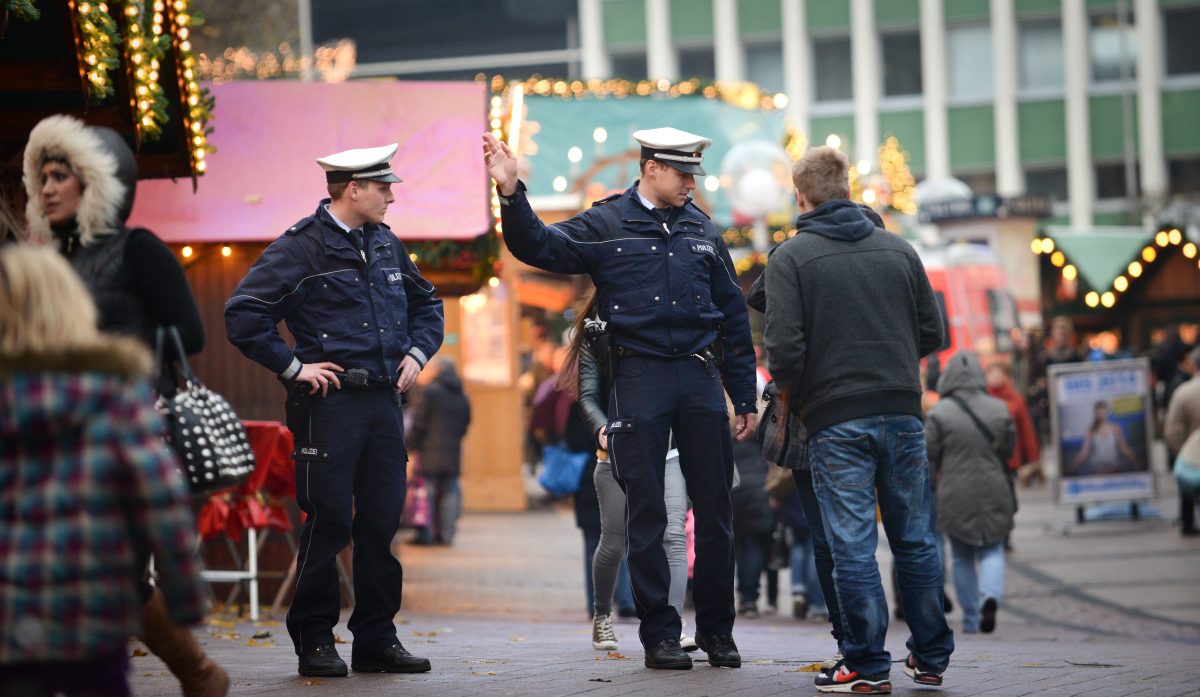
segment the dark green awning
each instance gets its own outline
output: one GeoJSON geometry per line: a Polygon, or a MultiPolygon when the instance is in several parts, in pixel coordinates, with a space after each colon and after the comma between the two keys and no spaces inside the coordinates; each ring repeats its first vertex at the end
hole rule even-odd
{"type": "Polygon", "coordinates": [[[1125,274],[1131,261],[1140,259],[1141,250],[1147,246],[1154,246],[1154,233],[1135,227],[1103,227],[1084,229],[1051,226],[1046,229],[1048,237],[1054,240],[1056,249],[1061,250],[1069,263],[1075,266],[1079,274],[1091,288],[1100,291],[1110,288],[1117,276],[1125,274]]]}

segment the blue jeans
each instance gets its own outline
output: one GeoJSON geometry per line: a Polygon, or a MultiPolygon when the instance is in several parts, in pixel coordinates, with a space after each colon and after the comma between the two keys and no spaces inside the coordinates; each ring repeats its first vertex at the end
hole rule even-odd
{"type": "Polygon", "coordinates": [[[834,563],[833,577],[844,634],[841,645],[848,667],[867,677],[885,677],[890,673],[891,657],[884,645],[889,615],[875,555],[879,541],[875,513],[877,502],[899,574],[901,603],[911,632],[907,646],[921,668],[940,673],[946,669],[955,644],[944,616],[943,574],[932,531],[932,502],[923,423],[913,415],[889,414],[845,421],[815,433],[810,441],[810,457],[816,494],[834,563]]]}
{"type": "Polygon", "coordinates": [[[969,632],[977,632],[980,628],[980,609],[986,599],[991,598],[999,602],[1002,596],[1005,564],[1005,555],[1002,543],[986,546],[975,546],[950,538],[953,568],[953,580],[963,612],[963,630],[969,632]],[[976,568],[978,562],[978,574],[976,568]]]}
{"type": "Polygon", "coordinates": [[[825,598],[817,573],[813,543],[813,536],[806,530],[794,530],[795,540],[790,549],[790,567],[793,595],[803,595],[806,599],[810,615],[826,614],[828,611],[826,607],[825,598]]]}
{"type": "Polygon", "coordinates": [[[833,578],[834,564],[831,552],[814,486],[814,478],[810,470],[794,470],[793,475],[804,514],[808,523],[816,574],[829,614],[831,625],[831,632],[840,650],[842,646],[842,620],[833,578]]]}
{"type": "Polygon", "coordinates": [[[431,515],[432,538],[444,544],[451,544],[457,530],[457,521],[461,513],[461,493],[458,475],[444,474],[429,474],[425,476],[428,489],[431,515]]]}
{"type": "Polygon", "coordinates": [[[765,569],[771,543],[771,535],[767,534],[734,534],[734,544],[737,590],[740,602],[756,603],[760,596],[761,578],[765,569]]]}

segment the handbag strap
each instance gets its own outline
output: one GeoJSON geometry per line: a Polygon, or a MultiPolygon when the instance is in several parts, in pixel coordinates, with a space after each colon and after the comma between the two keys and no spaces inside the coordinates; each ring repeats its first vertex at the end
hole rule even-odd
{"type": "Polygon", "coordinates": [[[998,451],[999,443],[992,431],[983,422],[967,404],[962,398],[955,394],[947,395],[947,398],[954,402],[960,409],[966,413],[979,431],[985,438],[989,445],[989,451],[993,454],[1004,469],[1007,475],[1009,471],[1007,465],[1000,456],[998,451]]]}
{"type": "Polygon", "coordinates": [[[156,374],[161,375],[164,367],[172,362],[177,362],[186,383],[194,383],[195,379],[187,360],[177,328],[173,325],[167,325],[156,328],[155,350],[156,374]],[[169,339],[169,345],[165,345],[165,339],[169,339]],[[173,355],[166,355],[169,350],[173,355]]]}

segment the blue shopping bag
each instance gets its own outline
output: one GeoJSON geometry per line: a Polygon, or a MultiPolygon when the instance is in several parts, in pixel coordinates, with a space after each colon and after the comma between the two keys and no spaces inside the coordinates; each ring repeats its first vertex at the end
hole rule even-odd
{"type": "Polygon", "coordinates": [[[538,479],[540,485],[550,494],[556,496],[563,496],[574,493],[578,490],[583,470],[589,457],[589,452],[574,452],[560,445],[545,445],[543,449],[543,469],[538,479]]]}

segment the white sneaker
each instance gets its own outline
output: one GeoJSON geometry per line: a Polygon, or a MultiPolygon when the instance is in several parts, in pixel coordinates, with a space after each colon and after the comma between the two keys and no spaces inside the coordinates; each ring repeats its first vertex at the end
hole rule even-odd
{"type": "Polygon", "coordinates": [[[698,645],[695,640],[694,636],[686,634],[686,621],[681,619],[681,633],[679,641],[682,649],[686,652],[692,652],[698,650],[698,645]]]}
{"type": "Polygon", "coordinates": [[[837,667],[844,658],[843,654],[839,647],[834,656],[821,662],[819,665],[822,672],[828,672],[837,667]]]}
{"type": "Polygon", "coordinates": [[[613,628],[612,613],[606,614],[595,614],[593,624],[592,645],[595,650],[614,650],[618,648],[618,642],[613,628]]]}

